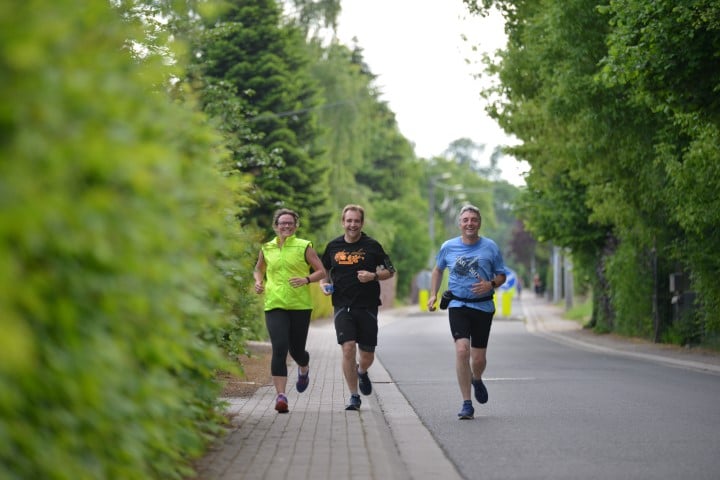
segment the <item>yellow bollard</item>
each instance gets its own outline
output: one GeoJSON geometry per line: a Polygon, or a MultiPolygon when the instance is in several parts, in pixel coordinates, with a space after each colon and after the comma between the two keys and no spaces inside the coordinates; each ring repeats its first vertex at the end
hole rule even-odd
{"type": "Polygon", "coordinates": [[[418,294],[418,298],[419,306],[421,311],[428,311],[427,304],[429,297],[429,291],[425,289],[421,289],[418,294]]]}
{"type": "Polygon", "coordinates": [[[510,289],[502,292],[501,295],[501,314],[504,316],[509,317],[511,314],[512,301],[514,289],[510,289]]]}

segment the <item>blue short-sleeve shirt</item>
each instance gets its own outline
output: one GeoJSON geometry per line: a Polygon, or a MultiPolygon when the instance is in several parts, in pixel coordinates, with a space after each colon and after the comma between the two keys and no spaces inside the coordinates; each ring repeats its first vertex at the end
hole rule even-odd
{"type": "MultiPolygon", "coordinates": [[[[477,298],[478,296],[471,291],[472,285],[480,280],[490,280],[500,274],[506,275],[504,261],[497,245],[493,240],[481,236],[476,243],[469,245],[463,243],[460,236],[448,240],[443,243],[436,257],[437,266],[442,272],[446,267],[449,271],[448,288],[456,297],[467,298],[477,298]]],[[[457,300],[451,300],[449,307],[457,307],[464,306],[494,313],[495,307],[492,300],[480,302],[464,302],[457,300]]]]}

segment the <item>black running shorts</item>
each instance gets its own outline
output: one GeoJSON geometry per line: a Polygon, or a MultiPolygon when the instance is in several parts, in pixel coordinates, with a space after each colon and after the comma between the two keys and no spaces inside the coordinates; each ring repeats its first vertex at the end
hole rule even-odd
{"type": "Polygon", "coordinates": [[[335,307],[334,322],[338,344],[342,344],[348,341],[355,341],[361,350],[373,353],[377,344],[378,328],[378,308],[335,307]]]}
{"type": "Polygon", "coordinates": [[[486,312],[468,307],[463,306],[456,308],[449,308],[449,322],[452,336],[456,340],[460,338],[467,338],[471,340],[471,347],[476,348],[487,348],[488,341],[494,312],[486,312]]]}

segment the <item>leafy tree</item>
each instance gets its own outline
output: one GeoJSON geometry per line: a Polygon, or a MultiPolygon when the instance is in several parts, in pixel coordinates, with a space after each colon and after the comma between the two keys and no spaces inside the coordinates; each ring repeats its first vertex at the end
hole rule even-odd
{"type": "Polygon", "coordinates": [[[294,8],[291,14],[307,34],[313,37],[323,29],[330,29],[335,30],[337,26],[337,20],[341,10],[341,0],[290,0],[294,8]]]}
{"type": "MultiPolygon", "coordinates": [[[[494,112],[507,124],[530,138],[516,151],[533,159],[535,163],[530,184],[546,192],[556,189],[573,190],[574,202],[559,202],[554,208],[577,209],[577,219],[587,218],[584,198],[587,194],[584,177],[576,172],[607,157],[597,139],[588,146],[592,120],[588,116],[589,110],[601,107],[606,100],[593,87],[594,64],[603,53],[603,26],[591,9],[586,10],[583,1],[569,3],[545,2],[542,9],[528,8],[528,17],[523,19],[524,28],[516,27],[527,35],[511,45],[507,66],[520,69],[504,68],[501,75],[506,81],[512,102],[527,99],[527,105],[513,104],[520,116],[517,120],[511,119],[498,109],[494,112]],[[523,79],[528,69],[539,69],[531,84],[523,79]],[[583,36],[572,38],[578,32],[583,32],[583,36]]],[[[567,238],[562,240],[568,247],[573,238],[567,238]]],[[[566,235],[574,235],[569,229],[562,229],[566,235]]],[[[578,233],[584,234],[585,228],[578,233]]]]}
{"type": "Polygon", "coordinates": [[[461,138],[453,141],[444,152],[443,155],[455,161],[460,164],[465,164],[481,176],[490,180],[499,180],[501,171],[497,167],[499,159],[502,155],[497,148],[492,153],[490,159],[490,165],[486,166],[480,164],[479,156],[485,151],[485,145],[476,143],[468,138],[461,138]]]}
{"type": "Polygon", "coordinates": [[[380,98],[374,83],[375,77],[365,63],[360,48],[350,49],[334,40],[325,46],[317,39],[310,42],[316,59],[313,70],[314,77],[321,87],[326,102],[325,107],[318,110],[319,123],[324,133],[321,139],[328,161],[330,208],[335,212],[324,230],[316,233],[325,241],[338,235],[339,213],[344,205],[354,203],[364,205],[367,217],[366,230],[381,241],[389,251],[397,269],[397,296],[403,299],[409,293],[413,275],[423,267],[423,262],[418,263],[419,258],[427,259],[428,244],[424,242],[427,216],[425,209],[418,210],[417,205],[422,203],[421,192],[415,186],[422,171],[409,143],[400,133],[394,115],[380,98]],[[407,239],[413,239],[414,248],[407,248],[407,239]]]}
{"type": "Polygon", "coordinates": [[[361,54],[350,50],[337,42],[332,42],[326,46],[318,40],[313,40],[311,44],[314,60],[312,70],[313,76],[322,89],[322,94],[325,99],[325,108],[319,109],[317,114],[323,133],[320,140],[328,166],[328,181],[325,186],[328,193],[328,208],[333,212],[324,228],[318,231],[319,239],[326,242],[337,235],[339,220],[339,212],[345,204],[354,203],[369,207],[369,200],[372,193],[368,187],[357,183],[355,173],[363,169],[364,153],[368,139],[369,121],[377,98],[373,95],[372,82],[374,78],[362,61],[361,54]]]}
{"type": "MultiPolygon", "coordinates": [[[[238,137],[233,153],[238,170],[253,174],[256,187],[254,193],[255,205],[251,206],[243,220],[269,230],[273,211],[282,205],[299,210],[312,230],[326,224],[328,213],[322,208],[328,200],[324,185],[327,178],[326,165],[321,162],[322,154],[318,144],[319,131],[315,111],[321,104],[318,88],[309,73],[310,61],[302,30],[290,24],[282,23],[280,7],[274,0],[233,0],[217,21],[207,25],[205,33],[194,49],[200,79],[207,89],[216,88],[232,97],[229,101],[237,105],[233,113],[252,116],[224,125],[228,135],[238,137]]],[[[209,109],[216,110],[209,104],[205,104],[209,109]]]]}
{"type": "Polygon", "coordinates": [[[482,216],[482,231],[489,236],[494,232],[498,225],[495,209],[493,205],[493,196],[494,186],[475,172],[472,166],[466,163],[458,163],[456,159],[451,159],[443,157],[436,157],[428,161],[427,170],[422,189],[427,189],[431,181],[435,184],[436,198],[434,216],[442,218],[442,228],[436,230],[434,242],[436,246],[448,238],[458,235],[457,215],[461,206],[465,204],[472,204],[480,209],[482,216]]]}
{"type": "MultiPolygon", "coordinates": [[[[467,5],[479,12],[496,5],[505,15],[510,44],[488,71],[500,75],[501,85],[487,94],[499,99],[491,110],[504,128],[525,142],[511,151],[532,165],[522,209],[529,228],[541,237],[572,249],[574,257],[586,266],[595,263],[595,318],[605,319],[605,328],[645,335],[668,315],[667,278],[674,262],[690,270],[704,306],[717,303],[717,282],[708,283],[719,264],[705,260],[717,244],[716,234],[708,227],[715,219],[706,212],[717,211],[716,196],[708,193],[717,190],[717,105],[717,5],[706,1],[685,2],[651,1],[601,3],[585,1],[466,1],[467,5]],[[631,275],[642,280],[640,287],[625,280],[631,275]]],[[[705,319],[712,332],[717,324],[705,319]]]]}
{"type": "Polygon", "coordinates": [[[455,161],[458,164],[467,166],[471,169],[476,169],[477,156],[483,153],[485,149],[485,144],[478,144],[468,138],[461,138],[453,141],[444,152],[444,156],[455,161]]]}
{"type": "MultiPolygon", "coordinates": [[[[528,273],[533,271],[535,250],[537,245],[537,241],[530,233],[526,231],[522,220],[516,220],[513,226],[512,235],[509,242],[508,257],[513,258],[518,265],[522,265],[523,271],[528,273]]],[[[529,277],[525,276],[525,285],[529,285],[529,277]]]]}
{"type": "Polygon", "coordinates": [[[491,107],[491,113],[508,132],[523,140],[523,145],[507,149],[515,156],[527,160],[533,168],[526,179],[528,186],[518,210],[525,219],[527,228],[541,241],[550,240],[557,245],[571,249],[577,263],[589,262],[585,267],[596,266],[595,298],[606,307],[596,311],[607,323],[612,321],[613,313],[610,307],[603,256],[613,253],[604,247],[606,240],[612,238],[611,224],[592,218],[588,202],[587,174],[583,171],[584,165],[593,165],[607,158],[589,120],[598,117],[598,108],[602,109],[602,97],[593,86],[594,66],[604,53],[604,24],[589,3],[581,0],[570,2],[494,2],[505,14],[509,36],[508,46],[498,64],[490,68],[490,72],[498,74],[501,82],[497,90],[499,100],[491,107]]]}
{"type": "Polygon", "coordinates": [[[683,268],[690,272],[703,307],[700,312],[706,332],[720,332],[720,323],[714,313],[720,305],[720,288],[717,281],[720,262],[715,254],[720,243],[720,235],[717,228],[719,206],[717,192],[720,185],[718,170],[720,163],[720,102],[717,95],[720,70],[716,55],[720,48],[720,8],[715,1],[699,0],[679,3],[669,1],[647,2],[613,2],[606,10],[612,30],[608,38],[609,53],[600,77],[608,88],[621,87],[627,89],[630,100],[640,107],[646,107],[660,124],[649,148],[656,154],[653,165],[662,172],[662,183],[658,182],[655,197],[668,206],[667,217],[674,227],[666,236],[672,238],[674,255],[683,268]]]}
{"type": "Polygon", "coordinates": [[[390,200],[399,200],[405,196],[417,175],[414,162],[415,158],[412,148],[407,139],[400,134],[394,113],[390,111],[385,103],[375,100],[367,125],[368,140],[364,146],[363,158],[364,162],[355,175],[357,182],[368,187],[372,191],[383,198],[390,200]]]}
{"type": "Polygon", "coordinates": [[[492,198],[494,214],[496,221],[496,225],[486,230],[488,236],[496,240],[502,251],[507,264],[511,260],[510,251],[510,244],[513,234],[513,227],[517,219],[514,209],[521,192],[518,188],[505,181],[496,181],[492,183],[492,198]]]}

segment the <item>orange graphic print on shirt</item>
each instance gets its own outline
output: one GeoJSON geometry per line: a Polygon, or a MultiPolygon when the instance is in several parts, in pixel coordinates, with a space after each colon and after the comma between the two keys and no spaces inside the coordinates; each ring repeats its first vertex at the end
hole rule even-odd
{"type": "Polygon", "coordinates": [[[365,258],[365,252],[362,250],[353,252],[340,251],[336,252],[334,258],[337,264],[342,265],[356,265],[365,258]]]}

